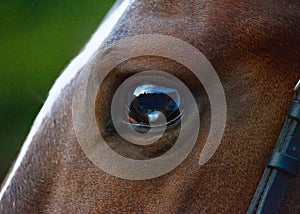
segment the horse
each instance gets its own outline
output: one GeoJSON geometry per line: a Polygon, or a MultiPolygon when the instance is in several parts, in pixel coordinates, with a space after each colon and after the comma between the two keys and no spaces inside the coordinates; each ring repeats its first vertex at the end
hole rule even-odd
{"type": "MultiPolygon", "coordinates": [[[[0,196],[0,213],[120,213],[246,213],[259,183],[267,162],[284,123],[286,113],[293,95],[293,88],[299,78],[300,34],[299,0],[280,1],[243,1],[223,0],[219,1],[199,0],[184,1],[180,0],[125,0],[116,2],[115,6],[79,55],[75,58],[58,79],[51,90],[46,102],[38,115],[17,159],[12,167],[3,184],[0,196]],[[163,70],[177,76],[190,88],[201,111],[201,125],[194,148],[184,161],[170,172],[155,178],[142,180],[130,180],[110,175],[99,168],[86,156],[79,143],[74,126],[72,114],[73,96],[82,78],[80,74],[85,66],[96,63],[93,56],[102,47],[125,38],[149,34],[168,35],[191,44],[204,54],[216,71],[224,89],[227,106],[227,116],[226,125],[221,143],[212,158],[200,167],[197,160],[204,145],[210,126],[211,109],[207,95],[201,84],[195,80],[186,67],[164,57],[145,56],[132,58],[118,65],[105,80],[96,100],[99,127],[104,130],[111,144],[118,145],[123,143],[104,122],[109,114],[109,106],[106,101],[113,91],[109,85],[116,88],[122,81],[135,73],[150,69],[163,70]]],[[[296,213],[300,211],[300,179],[299,174],[292,181],[279,210],[284,213],[296,213]]],[[[130,158],[150,157],[159,155],[161,147],[157,146],[130,158]]],[[[132,151],[129,145],[126,154],[132,151]]]]}

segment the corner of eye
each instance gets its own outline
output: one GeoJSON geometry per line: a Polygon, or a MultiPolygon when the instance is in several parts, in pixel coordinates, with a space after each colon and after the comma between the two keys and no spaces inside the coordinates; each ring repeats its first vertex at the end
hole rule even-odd
{"type": "Polygon", "coordinates": [[[112,136],[116,133],[116,132],[115,128],[111,119],[107,121],[104,127],[105,132],[109,135],[112,136]]]}

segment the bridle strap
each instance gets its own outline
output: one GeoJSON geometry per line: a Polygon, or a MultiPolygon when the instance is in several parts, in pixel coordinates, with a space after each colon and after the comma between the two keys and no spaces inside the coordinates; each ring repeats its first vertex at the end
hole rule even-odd
{"type": "Polygon", "coordinates": [[[298,175],[300,164],[300,92],[299,81],[295,88],[295,96],[289,109],[287,115],[287,117],[279,137],[264,171],[263,175],[258,186],[247,212],[248,214],[257,213],[278,213],[284,196],[287,191],[290,180],[298,175]]]}

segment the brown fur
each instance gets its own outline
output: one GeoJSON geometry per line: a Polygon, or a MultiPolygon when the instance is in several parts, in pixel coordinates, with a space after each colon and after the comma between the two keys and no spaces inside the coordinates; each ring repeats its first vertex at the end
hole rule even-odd
{"type": "MultiPolygon", "coordinates": [[[[167,213],[195,212],[212,213],[245,213],[262,175],[264,166],[280,132],[286,112],[293,94],[292,89],[299,77],[300,39],[300,2],[296,0],[286,1],[246,1],[224,0],[220,1],[196,0],[185,1],[175,0],[141,0],[135,2],[133,7],[123,18],[107,42],[111,42],[127,36],[149,33],[155,33],[171,35],[188,42],[197,47],[211,62],[218,74],[224,87],[228,106],[228,116],[226,129],[221,145],[211,160],[201,168],[197,162],[209,127],[209,112],[204,112],[201,123],[201,129],[195,149],[182,164],[171,172],[161,177],[145,181],[129,181],[110,176],[94,166],[83,153],[78,143],[72,124],[71,107],[73,90],[78,82],[76,78],[64,90],[54,107],[52,116],[44,121],[38,133],[34,138],[24,161],[18,171],[0,204],[4,213],[35,212],[55,213],[136,212],[154,213],[158,212],[167,213]]],[[[300,212],[300,177],[294,179],[282,207],[282,212],[293,213],[300,212]]],[[[170,70],[175,67],[172,63],[146,58],[125,63],[120,69],[130,71],[149,63],[159,68],[170,70]]],[[[188,74],[182,73],[183,78],[188,74]]]]}

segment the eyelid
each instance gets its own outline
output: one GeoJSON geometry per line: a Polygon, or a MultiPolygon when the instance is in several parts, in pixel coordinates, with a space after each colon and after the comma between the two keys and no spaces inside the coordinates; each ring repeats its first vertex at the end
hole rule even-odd
{"type": "MultiPolygon", "coordinates": [[[[102,89],[99,91],[102,91],[101,100],[111,100],[116,89],[128,78],[133,75],[148,69],[155,69],[163,71],[175,76],[179,79],[189,88],[193,95],[198,105],[199,113],[202,114],[205,110],[209,104],[208,98],[205,90],[203,86],[196,76],[190,71],[185,67],[177,62],[166,59],[161,57],[149,56],[142,56],[144,57],[133,58],[120,64],[114,68],[106,78],[101,86],[102,89]]],[[[108,121],[110,118],[110,112],[107,112],[108,108],[110,108],[110,101],[108,102],[104,102],[108,105],[98,105],[97,115],[98,115],[104,119],[98,119],[99,123],[98,122],[99,126],[104,128],[103,131],[107,128],[111,129],[112,128],[109,124],[107,127],[108,121]],[[105,112],[102,111],[105,110],[105,112]]],[[[185,100],[181,102],[183,104],[190,101],[185,100]]]]}
{"type": "Polygon", "coordinates": [[[199,88],[199,81],[197,77],[187,68],[183,65],[177,62],[163,57],[153,56],[142,56],[140,57],[132,58],[118,65],[114,70],[116,78],[126,79],[132,75],[147,70],[158,70],[163,71],[169,73],[173,75],[185,83],[185,85],[194,89],[199,88]]]}

